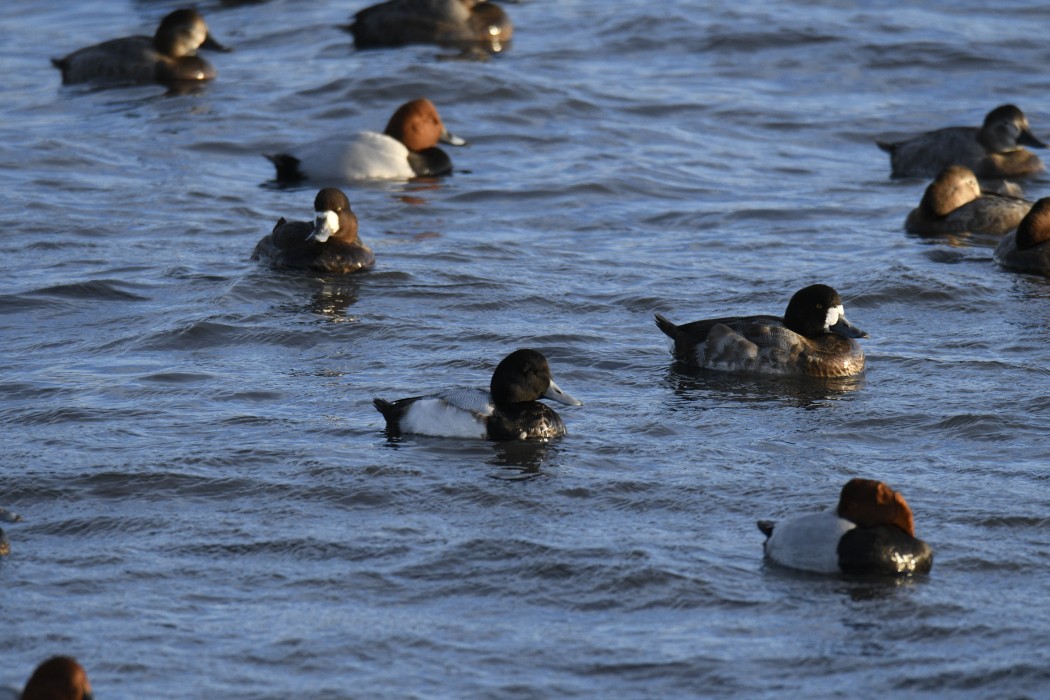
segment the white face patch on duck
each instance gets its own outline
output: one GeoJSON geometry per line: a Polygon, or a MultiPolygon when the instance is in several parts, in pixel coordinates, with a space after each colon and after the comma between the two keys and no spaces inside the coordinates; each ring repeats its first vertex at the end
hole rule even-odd
{"type": "Polygon", "coordinates": [[[307,238],[307,240],[314,240],[320,243],[324,243],[334,234],[339,230],[339,217],[337,213],[331,210],[317,213],[315,219],[315,229],[307,238]]]}
{"type": "Polygon", "coordinates": [[[837,324],[839,320],[845,318],[844,308],[840,303],[840,305],[829,307],[826,315],[824,327],[824,332],[831,332],[831,328],[837,324]]]}

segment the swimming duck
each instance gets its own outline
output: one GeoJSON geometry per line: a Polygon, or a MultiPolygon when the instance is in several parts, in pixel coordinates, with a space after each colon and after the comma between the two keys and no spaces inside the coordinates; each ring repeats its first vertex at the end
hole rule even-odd
{"type": "Polygon", "coordinates": [[[61,70],[64,85],[91,81],[138,84],[155,82],[164,83],[211,80],[216,74],[214,68],[205,60],[195,55],[197,48],[229,51],[210,36],[203,18],[196,10],[182,9],[172,12],[163,18],[154,36],[133,36],[108,41],[81,49],[61,59],[52,59],[53,65],[61,70]]]}
{"type": "Polygon", "coordinates": [[[905,228],[909,233],[928,234],[961,233],[965,232],[1001,235],[1015,228],[1032,207],[1033,203],[1024,199],[983,192],[975,174],[966,166],[952,165],[944,169],[927,188],[918,208],[911,210],[905,222],[905,228]]]}
{"type": "Polygon", "coordinates": [[[798,291],[791,298],[783,318],[767,315],[718,318],[677,325],[656,313],[656,325],[674,341],[674,354],[678,360],[700,368],[724,371],[739,371],[781,375],[804,375],[822,377],[840,377],[860,373],[864,366],[863,350],[854,339],[869,336],[846,319],[840,295],[828,285],[816,284],[798,291]]]}
{"type": "Polygon", "coordinates": [[[324,188],[318,192],[314,201],[315,221],[287,221],[282,217],[276,224],[271,233],[260,240],[252,255],[252,260],[265,261],[275,268],[307,269],[327,273],[346,274],[366,270],[375,264],[373,252],[358,238],[358,221],[345,194],[336,188],[324,188]]]}
{"type": "Polygon", "coordinates": [[[799,570],[817,573],[842,573],[858,575],[928,573],[933,563],[933,549],[914,535],[913,514],[903,497],[884,483],[876,480],[853,478],[843,487],[837,507],[823,512],[794,517],[775,524],[769,521],[759,521],[758,527],[767,537],[764,547],[765,556],[777,564],[799,570]]]}
{"type": "Polygon", "coordinates": [[[419,176],[442,176],[452,173],[452,163],[446,153],[435,146],[439,141],[457,146],[465,144],[464,140],[452,135],[445,127],[433,103],[421,97],[401,105],[391,117],[383,134],[369,131],[361,132],[342,142],[330,138],[300,147],[293,152],[266,156],[275,166],[277,180],[281,182],[298,182],[304,179],[346,181],[366,179],[409,179],[419,176]]]}
{"type": "Polygon", "coordinates": [[[994,259],[1002,266],[1016,270],[1050,276],[1050,198],[1044,198],[1037,201],[1018,226],[1017,230],[1007,233],[999,242],[994,252],[994,259]]]}
{"type": "Polygon", "coordinates": [[[92,689],[85,670],[74,658],[67,656],[55,656],[41,663],[27,682],[21,696],[21,700],[93,700],[92,689]]]}
{"type": "Polygon", "coordinates": [[[502,8],[494,3],[475,0],[389,0],[358,11],[348,29],[354,36],[355,46],[362,48],[384,47],[428,43],[465,48],[479,46],[493,52],[501,52],[513,35],[513,26],[502,8]]]}
{"type": "Polygon", "coordinates": [[[988,113],[981,127],[948,127],[924,133],[909,140],[896,143],[876,142],[880,148],[890,154],[893,177],[935,177],[947,166],[956,164],[968,167],[980,178],[1023,177],[1044,171],[1042,160],[1022,146],[1046,148],[1046,144],[1034,136],[1029,127],[1028,120],[1018,107],[1009,104],[1000,106],[988,113]]]}
{"type": "Polygon", "coordinates": [[[432,395],[400,399],[392,402],[376,397],[373,401],[375,408],[385,417],[388,434],[414,433],[432,436],[477,438],[500,440],[548,439],[566,434],[565,424],[557,413],[537,399],[548,398],[570,406],[579,406],[583,403],[565,392],[553,381],[547,359],[540,352],[529,349],[519,349],[506,356],[494,370],[488,391],[460,386],[432,395]]]}

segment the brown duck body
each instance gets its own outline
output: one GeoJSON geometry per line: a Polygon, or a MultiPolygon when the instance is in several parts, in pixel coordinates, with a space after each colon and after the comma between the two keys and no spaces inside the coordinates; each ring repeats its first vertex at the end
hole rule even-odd
{"type": "Polygon", "coordinates": [[[695,367],[720,371],[822,377],[842,377],[860,373],[864,367],[863,350],[855,338],[868,336],[847,321],[837,292],[825,285],[812,285],[793,295],[784,318],[768,315],[718,318],[677,325],[657,313],[656,325],[674,341],[674,354],[677,359],[695,367]]]}
{"type": "Polygon", "coordinates": [[[1001,239],[994,252],[994,259],[1002,266],[1021,271],[1044,275],[1050,277],[1050,198],[1044,198],[1037,201],[1015,231],[1008,233],[1001,239]]]}
{"type": "Polygon", "coordinates": [[[1001,235],[1017,227],[1034,203],[1020,198],[982,192],[980,185],[973,171],[963,166],[951,165],[944,169],[927,188],[919,206],[910,212],[905,222],[905,228],[908,232],[922,235],[966,233],[1001,235]]]}
{"type": "Polygon", "coordinates": [[[374,266],[375,258],[371,249],[358,240],[351,242],[340,240],[331,240],[321,243],[306,239],[314,231],[314,223],[306,221],[288,222],[282,217],[276,224],[271,234],[260,240],[252,255],[252,260],[268,262],[272,268],[303,269],[335,274],[347,274],[366,270],[374,266]]]}
{"type": "Polygon", "coordinates": [[[315,199],[315,222],[303,221],[288,222],[282,217],[276,224],[271,233],[260,240],[250,259],[265,262],[274,268],[299,269],[336,274],[348,274],[370,269],[375,263],[373,252],[359,238],[357,220],[344,193],[335,188],[323,188],[315,199]]]}

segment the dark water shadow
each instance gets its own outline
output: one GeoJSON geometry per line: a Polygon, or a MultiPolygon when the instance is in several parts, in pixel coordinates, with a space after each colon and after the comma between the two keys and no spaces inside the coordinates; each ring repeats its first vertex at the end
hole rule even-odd
{"type": "Polygon", "coordinates": [[[949,233],[918,233],[906,232],[907,237],[929,245],[946,245],[952,248],[995,248],[1002,236],[997,234],[961,232],[949,233]]]}
{"type": "Polygon", "coordinates": [[[800,583],[812,587],[816,593],[830,593],[846,597],[855,602],[878,602],[892,600],[903,592],[912,590],[917,586],[930,583],[931,574],[908,574],[896,575],[874,574],[868,575],[824,574],[797,570],[782,566],[764,559],[762,565],[762,575],[772,586],[781,583],[800,583]]]}
{"type": "Polygon", "coordinates": [[[814,409],[826,407],[832,402],[845,398],[863,388],[865,381],[863,373],[855,376],[832,378],[769,376],[722,372],[695,368],[680,362],[674,362],[668,370],[665,381],[677,397],[688,400],[711,398],[722,400],[728,398],[747,403],[764,403],[772,401],[803,408],[814,409]]]}
{"type": "Polygon", "coordinates": [[[531,480],[543,474],[542,465],[557,454],[557,447],[555,443],[536,440],[493,443],[494,458],[490,463],[500,468],[498,473],[490,474],[491,478],[509,481],[531,480]]]}
{"type": "Polygon", "coordinates": [[[487,473],[488,478],[507,481],[517,481],[530,480],[543,474],[542,465],[557,453],[556,444],[545,440],[528,440],[496,442],[478,439],[448,438],[410,434],[406,435],[393,434],[383,427],[379,432],[385,439],[386,447],[397,450],[417,447],[432,453],[436,457],[444,456],[472,461],[497,467],[497,471],[487,473]]]}

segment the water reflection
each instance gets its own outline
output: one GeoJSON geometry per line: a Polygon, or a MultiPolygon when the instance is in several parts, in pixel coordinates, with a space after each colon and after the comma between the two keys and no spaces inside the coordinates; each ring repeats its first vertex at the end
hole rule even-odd
{"type": "Polygon", "coordinates": [[[546,441],[530,440],[528,441],[513,441],[493,443],[494,458],[490,463],[501,467],[500,473],[491,474],[492,478],[513,481],[529,480],[542,474],[541,466],[548,459],[548,455],[556,453],[557,449],[555,445],[546,441]]]}
{"type": "Polygon", "coordinates": [[[313,313],[324,317],[333,322],[346,322],[356,320],[347,314],[349,307],[358,301],[360,283],[359,279],[333,277],[316,279],[320,286],[316,289],[312,302],[305,307],[313,313]]]}
{"type": "Polygon", "coordinates": [[[384,427],[380,431],[385,438],[385,445],[392,449],[403,449],[417,446],[425,448],[436,455],[444,455],[450,459],[461,458],[471,464],[484,463],[498,467],[497,471],[488,474],[493,479],[512,481],[530,480],[543,474],[542,464],[557,452],[556,443],[539,440],[493,442],[489,441],[425,436],[414,434],[405,435],[391,434],[384,427]]]}
{"type": "Polygon", "coordinates": [[[776,401],[803,408],[819,408],[862,389],[865,383],[863,374],[847,377],[822,378],[814,377],[766,376],[720,372],[695,368],[683,363],[675,362],[670,367],[665,380],[677,397],[690,400],[696,400],[716,393],[720,399],[729,396],[746,403],[776,401]]]}
{"type": "Polygon", "coordinates": [[[969,248],[973,247],[986,248],[994,248],[1002,236],[996,234],[963,232],[947,233],[915,233],[907,232],[907,236],[928,244],[938,244],[947,245],[953,248],[969,248]]]}

